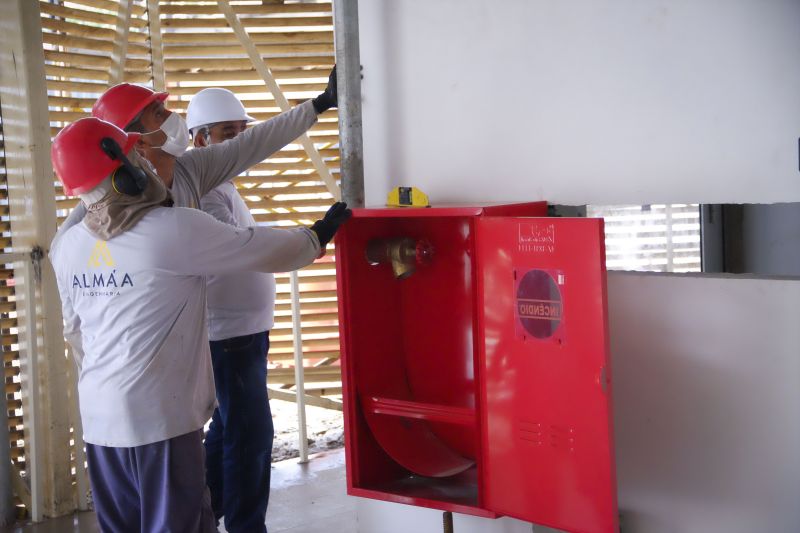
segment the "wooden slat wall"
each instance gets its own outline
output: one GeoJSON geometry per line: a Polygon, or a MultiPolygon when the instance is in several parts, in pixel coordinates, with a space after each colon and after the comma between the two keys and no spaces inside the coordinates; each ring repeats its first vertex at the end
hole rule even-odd
{"type": "MultiPolygon", "coordinates": [[[[160,1],[160,10],[166,81],[171,96],[169,108],[183,113],[192,95],[204,87],[224,87],[236,93],[256,120],[266,120],[278,114],[280,110],[214,2],[208,3],[187,3],[160,1]]],[[[298,104],[324,90],[334,61],[332,3],[250,3],[232,2],[234,9],[291,103],[298,104]]],[[[300,145],[291,145],[235,181],[259,223],[287,226],[311,223],[322,215],[332,200],[300,145]]],[[[334,264],[330,252],[324,260],[301,271],[302,332],[307,382],[339,382],[339,366],[332,366],[339,358],[337,308],[334,264]]],[[[290,385],[294,383],[292,329],[288,275],[279,275],[275,326],[271,333],[270,361],[277,367],[270,371],[270,384],[290,385]]],[[[334,176],[338,177],[338,136],[337,113],[333,110],[323,114],[309,133],[334,176]]]]}
{"type": "MultiPolygon", "coordinates": [[[[222,87],[232,90],[244,102],[249,114],[259,121],[278,115],[279,109],[214,2],[176,2],[161,0],[159,6],[166,86],[171,95],[167,107],[184,115],[191,96],[204,87],[222,87]]],[[[89,114],[93,102],[108,86],[117,17],[117,0],[77,0],[73,2],[41,3],[52,135],[68,123],[89,114]]],[[[232,1],[232,5],[291,103],[298,104],[324,91],[334,60],[331,2],[310,3],[280,2],[260,3],[232,1]]],[[[235,180],[258,223],[282,226],[308,225],[321,216],[333,200],[302,148],[294,143],[235,180]]],[[[335,270],[331,246],[324,259],[301,271],[302,334],[307,383],[318,383],[327,394],[340,392],[338,361],[339,354],[335,270]]],[[[295,382],[291,363],[293,348],[288,275],[279,276],[275,327],[271,334],[271,361],[276,367],[269,382],[289,387],[295,382]]],[[[152,86],[153,78],[147,5],[146,0],[134,0],[123,80],[152,86]]],[[[309,134],[337,180],[339,168],[337,112],[333,110],[323,114],[309,134]]],[[[57,183],[56,190],[60,221],[77,202],[65,197],[57,183]]]]}
{"type": "Polygon", "coordinates": [[[605,223],[606,264],[608,269],[671,272],[700,272],[702,266],[700,241],[701,233],[699,204],[661,204],[656,205],[605,206],[587,205],[587,215],[591,217],[604,217],[605,223]]]}
{"type": "MultiPolygon", "coordinates": [[[[25,471],[25,450],[23,432],[23,418],[21,398],[20,363],[18,345],[16,304],[14,294],[14,274],[13,265],[0,265],[0,351],[2,351],[4,375],[4,390],[6,397],[11,459],[21,471],[25,471]]],[[[0,116],[0,247],[3,252],[11,252],[11,238],[9,216],[7,174],[6,170],[4,137],[2,131],[2,116],[0,116]]]]}

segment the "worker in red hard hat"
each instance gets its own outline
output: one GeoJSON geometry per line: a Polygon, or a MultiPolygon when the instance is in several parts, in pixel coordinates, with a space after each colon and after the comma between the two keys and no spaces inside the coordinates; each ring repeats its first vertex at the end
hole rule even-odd
{"type": "MultiPolygon", "coordinates": [[[[126,131],[141,133],[135,149],[151,163],[155,172],[169,189],[176,206],[197,208],[205,194],[273,154],[306,132],[316,121],[319,114],[337,105],[336,77],[331,75],[327,89],[315,98],[275,117],[252,127],[227,143],[186,151],[190,143],[190,135],[184,118],[164,107],[168,93],[154,91],[146,87],[125,83],[109,88],[97,101],[92,109],[92,116],[105,120],[126,131]]],[[[87,207],[81,202],[69,215],[56,235],[56,239],[85,216],[87,207]]]]}
{"type": "Polygon", "coordinates": [[[95,509],[102,532],[143,531],[213,532],[217,530],[204,477],[202,429],[215,407],[215,392],[206,325],[206,277],[211,274],[292,271],[311,263],[320,251],[320,242],[329,240],[349,214],[349,209],[338,210],[308,228],[286,229],[259,227],[239,228],[224,224],[197,210],[173,207],[170,192],[134,149],[142,139],[138,133],[127,133],[98,118],[85,118],[66,127],[55,137],[51,153],[54,169],[67,195],[78,195],[88,207],[84,220],[68,229],[53,243],[50,254],[62,302],[66,338],[72,347],[78,369],[79,402],[95,509]]]}

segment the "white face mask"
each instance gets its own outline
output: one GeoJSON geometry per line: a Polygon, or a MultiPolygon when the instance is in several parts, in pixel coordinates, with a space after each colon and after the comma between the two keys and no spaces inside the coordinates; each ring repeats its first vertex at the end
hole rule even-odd
{"type": "Polygon", "coordinates": [[[190,140],[190,135],[189,130],[185,121],[178,113],[172,112],[162,125],[160,129],[167,135],[167,141],[161,147],[162,150],[176,157],[180,156],[187,150],[190,140]]]}

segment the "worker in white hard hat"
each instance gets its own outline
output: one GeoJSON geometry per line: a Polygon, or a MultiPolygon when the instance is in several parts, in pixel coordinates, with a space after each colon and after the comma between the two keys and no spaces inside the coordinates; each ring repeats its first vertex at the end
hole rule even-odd
{"type": "MultiPolygon", "coordinates": [[[[228,532],[262,531],[269,498],[271,459],[274,429],[266,386],[269,332],[273,325],[276,290],[274,275],[253,272],[244,274],[225,274],[208,277],[208,329],[218,404],[205,439],[207,483],[211,492],[212,506],[217,517],[223,517],[228,532]]],[[[200,91],[190,101],[187,112],[187,122],[196,148],[221,145],[240,135],[254,119],[248,115],[242,103],[231,91],[221,88],[208,88],[200,91]]],[[[233,183],[229,181],[217,187],[201,199],[200,208],[220,221],[239,228],[257,224],[233,183]]],[[[333,77],[330,85],[335,88],[333,77]]]]}

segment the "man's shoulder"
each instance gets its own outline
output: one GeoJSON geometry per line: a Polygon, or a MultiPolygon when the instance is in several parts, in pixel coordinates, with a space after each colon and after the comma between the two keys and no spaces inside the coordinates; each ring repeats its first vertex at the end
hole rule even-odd
{"type": "Polygon", "coordinates": [[[190,224],[202,224],[209,221],[209,220],[214,221],[213,217],[199,209],[184,207],[174,207],[169,209],[169,216],[173,219],[172,222],[177,229],[184,228],[190,224]]]}
{"type": "Polygon", "coordinates": [[[51,242],[49,254],[54,258],[58,256],[62,250],[71,249],[82,239],[86,239],[91,236],[84,224],[81,221],[63,230],[58,232],[51,242]]]}
{"type": "Polygon", "coordinates": [[[228,181],[221,184],[207,193],[206,195],[201,198],[201,202],[208,200],[215,201],[225,200],[231,198],[236,192],[236,187],[232,182],[228,181]]]}

